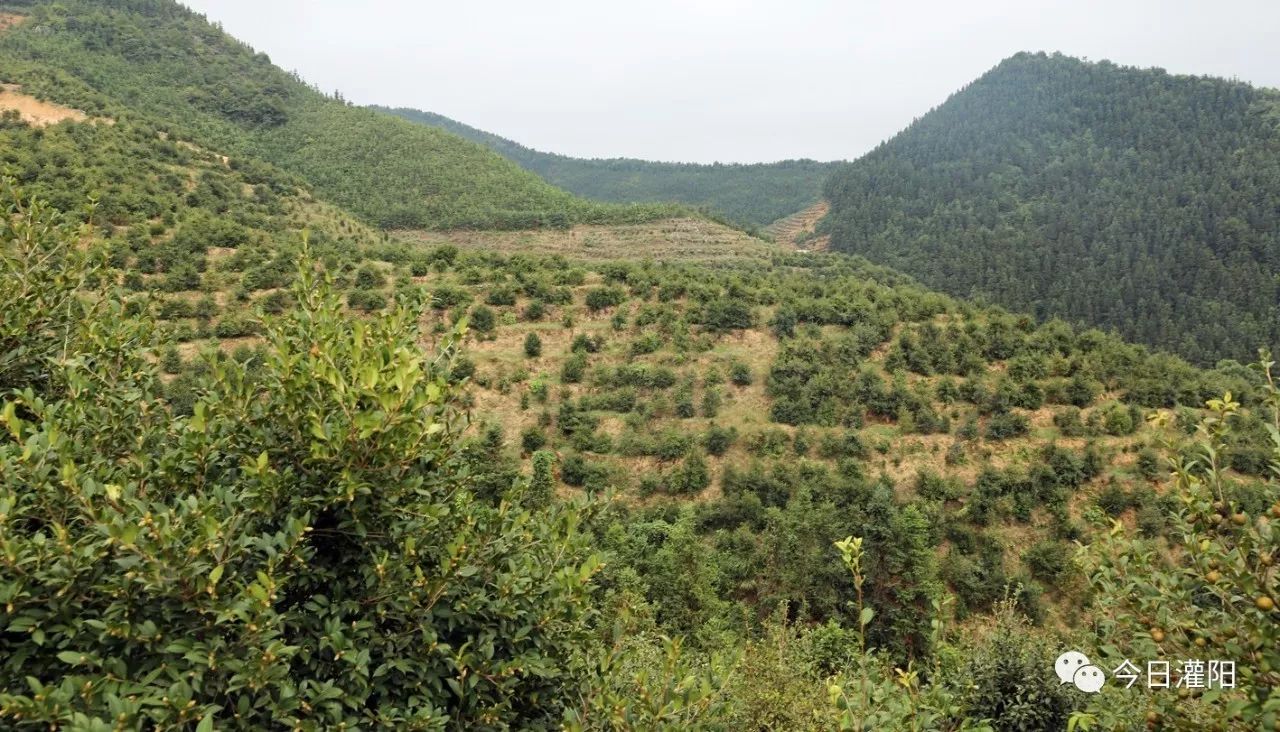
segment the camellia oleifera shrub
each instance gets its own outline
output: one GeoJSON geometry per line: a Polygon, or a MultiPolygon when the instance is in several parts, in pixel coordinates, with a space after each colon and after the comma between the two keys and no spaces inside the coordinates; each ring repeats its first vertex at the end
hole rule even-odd
{"type": "Polygon", "coordinates": [[[348,315],[320,277],[304,266],[294,291],[297,308],[266,324],[263,356],[247,365],[223,357],[212,361],[189,416],[177,417],[163,399],[149,322],[128,317],[109,286],[86,292],[85,279],[108,282],[107,272],[78,272],[88,259],[72,255],[79,235],[14,196],[7,212],[2,252],[5,270],[32,274],[0,283],[0,312],[5,313],[0,442],[0,727],[8,729],[525,729],[557,726],[580,679],[570,658],[581,655],[590,613],[586,595],[598,560],[588,552],[575,505],[526,508],[519,483],[498,501],[478,501],[468,490],[468,471],[454,447],[459,425],[448,373],[461,328],[429,359],[418,344],[417,309],[404,302],[371,319],[348,315]],[[74,314],[93,307],[96,317],[53,318],[31,303],[57,303],[74,314]],[[41,267],[69,267],[57,277],[41,267]]]}
{"type": "MultiPolygon", "coordinates": [[[[1280,389],[1274,380],[1271,355],[1265,352],[1257,367],[1265,386],[1257,413],[1266,417],[1264,425],[1270,443],[1272,476],[1262,481],[1230,470],[1229,447],[1247,413],[1230,393],[1207,403],[1208,412],[1197,428],[1193,446],[1170,462],[1176,509],[1168,518],[1168,539],[1135,536],[1117,520],[1108,535],[1084,553],[1098,605],[1108,610],[1099,623],[1100,648],[1110,669],[1124,662],[1165,661],[1171,664],[1176,692],[1158,688],[1145,696],[1129,695],[1140,704],[1120,708],[1115,699],[1126,694],[1123,687],[1097,700],[1088,714],[1079,715],[1079,728],[1111,729],[1141,722],[1149,729],[1179,730],[1230,729],[1280,729],[1280,570],[1280,486],[1274,476],[1280,474],[1280,389]],[[1228,688],[1183,678],[1183,663],[1216,660],[1234,663],[1234,684],[1228,688]]],[[[1153,418],[1167,422],[1168,413],[1153,418]]]]}

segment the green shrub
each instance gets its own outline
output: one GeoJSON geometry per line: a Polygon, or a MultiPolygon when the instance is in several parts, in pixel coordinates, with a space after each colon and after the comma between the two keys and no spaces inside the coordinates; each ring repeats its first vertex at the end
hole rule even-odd
{"type": "Polygon", "coordinates": [[[453,363],[449,371],[449,377],[450,381],[457,383],[475,376],[476,368],[474,361],[464,355],[456,358],[453,363]]]}
{"type": "Polygon", "coordinates": [[[647,333],[641,335],[630,343],[629,349],[631,356],[636,356],[654,353],[662,347],[663,343],[662,337],[656,333],[647,333]]]}
{"type": "MultiPolygon", "coordinates": [[[[173,418],[156,393],[159,380],[144,352],[147,328],[122,316],[95,321],[92,339],[71,339],[77,358],[61,361],[41,389],[5,395],[0,453],[0,536],[6,559],[0,562],[0,620],[8,630],[0,639],[0,703],[7,720],[51,728],[407,728],[554,727],[577,684],[574,660],[587,642],[588,583],[596,566],[571,505],[530,512],[509,501],[494,506],[471,498],[453,444],[460,423],[451,386],[420,350],[415,311],[397,310],[357,327],[303,269],[299,312],[271,325],[262,366],[251,376],[233,359],[215,363],[190,417],[173,418]],[[391,405],[371,418],[369,404],[391,405]]],[[[33,348],[16,368],[17,374],[50,369],[33,348]]],[[[64,274],[34,283],[54,296],[64,274]]],[[[10,312],[21,306],[0,288],[0,309],[10,312]]],[[[22,256],[5,236],[5,259],[22,256]]],[[[118,300],[104,296],[100,306],[120,311],[118,300]]]]}
{"type": "Polygon", "coordinates": [[[1131,495],[1118,484],[1110,483],[1101,490],[1095,499],[1096,505],[1112,517],[1117,517],[1132,507],[1134,503],[1131,495]]]}
{"type": "Polygon", "coordinates": [[[157,315],[160,319],[167,320],[174,320],[194,317],[194,307],[188,300],[178,297],[162,301],[157,311],[157,315]]]}
{"type": "Polygon", "coordinates": [[[619,305],[627,299],[625,291],[617,287],[598,287],[588,291],[585,298],[585,304],[590,312],[596,312],[619,305]]]}
{"type": "Polygon", "coordinates": [[[494,329],[496,325],[496,317],[493,310],[483,305],[474,308],[470,314],[470,326],[480,333],[491,333],[494,329]]]}
{"type": "Polygon", "coordinates": [[[282,290],[278,290],[271,293],[261,300],[261,306],[264,312],[268,314],[277,315],[282,314],[293,306],[293,302],[292,297],[288,291],[282,290]]]}
{"type": "Polygon", "coordinates": [[[722,397],[719,389],[715,387],[709,387],[704,390],[701,406],[701,415],[706,418],[715,418],[718,414],[722,404],[722,397]]]}
{"type": "Polygon", "coordinates": [[[1144,447],[1138,454],[1135,461],[1135,468],[1142,477],[1148,480],[1154,480],[1160,476],[1161,470],[1161,459],[1158,453],[1154,450],[1148,447],[1144,447]]]}
{"type": "Polygon", "coordinates": [[[575,353],[563,362],[561,369],[561,381],[566,384],[581,382],[585,372],[587,363],[587,358],[585,353],[575,353]]]}
{"type": "Polygon", "coordinates": [[[664,461],[673,461],[689,454],[693,440],[689,434],[672,429],[662,431],[658,437],[650,454],[664,461]]]}
{"type": "Polygon", "coordinates": [[[1068,403],[1079,408],[1083,408],[1092,404],[1101,391],[1101,386],[1094,381],[1078,373],[1070,381],[1065,390],[1065,395],[1068,403]]]}
{"type": "Polygon", "coordinates": [[[918,471],[915,486],[916,493],[922,498],[929,500],[942,502],[955,500],[961,497],[963,490],[958,479],[952,478],[947,478],[927,470],[918,471]]]}
{"type": "Polygon", "coordinates": [[[852,458],[865,459],[867,455],[867,448],[856,431],[835,431],[824,434],[819,442],[818,451],[820,456],[829,459],[852,458]]]}
{"type": "Polygon", "coordinates": [[[167,374],[175,375],[181,372],[183,364],[182,359],[176,347],[170,346],[164,350],[160,362],[162,370],[167,374]]]}
{"type": "Polygon", "coordinates": [[[219,338],[234,338],[245,337],[257,334],[260,329],[260,323],[244,314],[228,314],[222,316],[214,327],[213,334],[219,338]]]}
{"type": "Polygon", "coordinates": [[[524,452],[531,453],[540,449],[548,442],[544,431],[536,427],[528,427],[521,434],[521,447],[524,452]]]}
{"type": "Polygon", "coordinates": [[[371,264],[364,264],[357,270],[354,283],[356,288],[364,290],[376,289],[382,287],[386,282],[386,277],[379,268],[371,264]]]}
{"type": "Polygon", "coordinates": [[[985,431],[985,437],[994,440],[1001,440],[1024,435],[1029,431],[1029,420],[1025,415],[1009,412],[1004,413],[998,413],[989,418],[985,431]]]}
{"type": "Polygon", "coordinates": [[[698,453],[691,453],[684,460],[681,465],[665,477],[669,491],[675,494],[687,495],[700,492],[708,486],[710,482],[709,472],[705,461],[698,453]]]}
{"type": "Polygon", "coordinates": [[[725,298],[710,301],[703,306],[698,322],[714,331],[740,330],[750,328],[753,323],[753,315],[750,306],[738,299],[729,299],[725,298]]]}
{"type": "Polygon", "coordinates": [[[581,333],[576,335],[571,343],[570,350],[575,353],[598,353],[603,346],[604,341],[602,336],[593,337],[581,333]]]}
{"type": "Polygon", "coordinates": [[[523,347],[525,355],[529,358],[536,358],[542,355],[542,339],[535,333],[530,331],[525,338],[523,347]]]}
{"type": "Polygon", "coordinates": [[[675,409],[676,416],[683,418],[693,418],[696,414],[692,386],[687,384],[678,389],[674,397],[675,409]]]}
{"type": "Polygon", "coordinates": [[[1078,407],[1068,407],[1060,411],[1054,413],[1053,420],[1054,424],[1064,437],[1080,437],[1088,434],[1088,430],[1081,418],[1081,413],[1078,407]]]}
{"type": "Polygon", "coordinates": [[[746,447],[753,455],[768,457],[776,457],[784,454],[790,440],[789,434],[780,428],[770,428],[753,433],[746,439],[746,447]]]}
{"type": "Polygon", "coordinates": [[[353,291],[348,294],[347,301],[348,306],[355,310],[366,312],[371,312],[386,307],[387,299],[383,293],[375,290],[358,289],[353,291]]]}
{"type": "Polygon", "coordinates": [[[431,300],[432,307],[439,310],[448,310],[469,304],[472,300],[470,292],[466,289],[445,284],[441,284],[436,287],[432,293],[431,300]]]}
{"type": "Polygon", "coordinates": [[[736,429],[732,427],[727,428],[712,424],[703,436],[703,444],[708,454],[715,456],[721,456],[726,453],[736,439],[737,435],[736,429]]]}
{"type": "Polygon", "coordinates": [[[1070,568],[1070,555],[1068,547],[1061,543],[1052,541],[1042,541],[1033,545],[1024,552],[1023,561],[1033,577],[1050,585],[1057,585],[1070,568]]]}
{"type": "Polygon", "coordinates": [[[516,303],[516,292],[512,287],[501,286],[491,289],[485,299],[486,304],[494,306],[514,306],[516,303]]]}
{"type": "Polygon", "coordinates": [[[1125,436],[1133,433],[1141,423],[1141,416],[1135,407],[1127,407],[1119,403],[1112,403],[1103,409],[1102,426],[1106,433],[1115,436],[1125,436]]]}
{"type": "Polygon", "coordinates": [[[1073,686],[1060,684],[1053,671],[1054,662],[1060,652],[1049,639],[1036,634],[1009,603],[998,611],[998,624],[981,643],[967,653],[968,658],[959,671],[956,685],[963,690],[963,707],[971,718],[989,720],[994,729],[1034,732],[1055,732],[1066,729],[1068,717],[1076,705],[1073,686]]]}

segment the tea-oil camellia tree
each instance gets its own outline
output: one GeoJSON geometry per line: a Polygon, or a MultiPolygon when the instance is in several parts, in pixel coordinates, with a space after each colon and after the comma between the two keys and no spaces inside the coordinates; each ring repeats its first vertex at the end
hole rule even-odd
{"type": "Polygon", "coordinates": [[[588,551],[575,504],[526,509],[519,483],[498,502],[479,502],[468,490],[467,469],[453,448],[460,426],[448,371],[463,324],[432,358],[420,347],[415,304],[401,301],[374,317],[347,314],[320,275],[305,265],[293,292],[298,308],[266,323],[266,354],[254,364],[213,356],[190,417],[176,416],[160,395],[155,333],[148,320],[128,316],[107,272],[85,248],[83,234],[6,186],[0,221],[0,376],[0,711],[5,729],[493,729],[557,727],[569,691],[581,681],[572,659],[587,636],[589,584],[598,562],[588,551]]]}
{"type": "MultiPolygon", "coordinates": [[[[1264,482],[1246,480],[1228,470],[1228,451],[1244,408],[1229,394],[1211,401],[1192,448],[1171,460],[1174,491],[1180,508],[1172,518],[1167,542],[1135,538],[1120,524],[1083,554],[1091,571],[1103,653],[1118,664],[1122,658],[1134,659],[1143,670],[1147,660],[1169,661],[1174,670],[1184,660],[1221,660],[1235,663],[1234,688],[1178,688],[1174,678],[1169,689],[1109,688],[1099,695],[1089,713],[1076,720],[1078,728],[1127,729],[1126,724],[1143,724],[1152,729],[1207,730],[1280,730],[1280,568],[1280,486],[1274,477],[1264,482]],[[1146,693],[1139,701],[1116,697],[1146,693]]],[[[1261,409],[1269,415],[1265,427],[1274,451],[1273,472],[1280,477],[1280,390],[1274,381],[1269,353],[1257,364],[1266,384],[1261,409]]]]}

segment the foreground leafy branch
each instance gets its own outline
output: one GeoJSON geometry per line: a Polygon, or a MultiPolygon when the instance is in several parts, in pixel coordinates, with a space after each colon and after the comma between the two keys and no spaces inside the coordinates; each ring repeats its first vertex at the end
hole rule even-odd
{"type": "Polygon", "coordinates": [[[58,256],[59,274],[43,272],[55,262],[44,254],[73,251],[75,232],[56,226],[41,207],[17,203],[9,215],[22,223],[4,230],[4,269],[34,272],[22,285],[2,289],[6,331],[37,345],[57,335],[63,347],[6,348],[6,390],[0,417],[0,713],[4,727],[103,729],[262,728],[279,724],[301,729],[380,727],[411,729],[538,727],[560,718],[562,702],[579,677],[569,659],[586,637],[588,588],[599,561],[588,552],[577,505],[524,509],[519,484],[497,503],[480,502],[468,491],[468,472],[454,449],[459,424],[447,368],[466,323],[447,336],[436,360],[422,356],[415,308],[404,302],[369,320],[346,315],[324,279],[304,264],[293,292],[299,308],[266,324],[268,346],[260,363],[249,365],[214,356],[190,417],[175,417],[157,393],[158,377],[147,323],[125,317],[114,290],[82,291],[83,282],[107,279],[86,257],[58,256]],[[35,302],[97,302],[101,317],[50,322],[35,302]]]}

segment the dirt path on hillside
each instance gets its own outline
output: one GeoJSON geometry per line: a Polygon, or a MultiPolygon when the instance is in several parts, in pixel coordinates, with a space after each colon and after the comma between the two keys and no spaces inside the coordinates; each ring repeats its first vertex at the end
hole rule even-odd
{"type": "Polygon", "coordinates": [[[829,203],[824,200],[803,210],[779,220],[765,228],[765,232],[772,236],[779,245],[799,251],[822,251],[828,249],[829,241],[828,236],[813,237],[817,224],[829,211],[829,203]]]}

